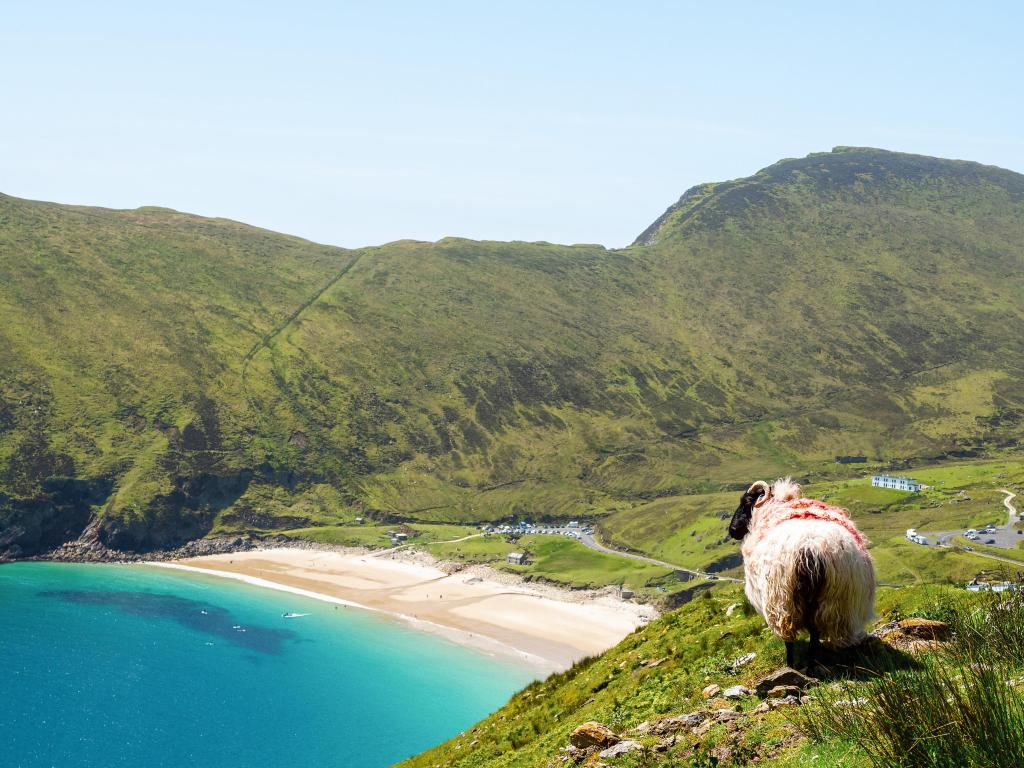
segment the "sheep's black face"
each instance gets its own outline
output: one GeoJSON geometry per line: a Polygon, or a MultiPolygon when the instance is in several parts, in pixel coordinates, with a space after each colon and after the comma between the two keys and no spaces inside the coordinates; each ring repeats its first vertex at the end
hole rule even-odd
{"type": "Polygon", "coordinates": [[[728,530],[729,535],[734,539],[741,540],[747,535],[754,506],[765,493],[762,489],[755,489],[755,490],[744,493],[730,523],[728,530]]]}

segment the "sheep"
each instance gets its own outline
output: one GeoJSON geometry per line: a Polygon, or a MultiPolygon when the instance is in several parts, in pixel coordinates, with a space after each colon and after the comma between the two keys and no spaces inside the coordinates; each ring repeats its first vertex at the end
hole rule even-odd
{"type": "Polygon", "coordinates": [[[865,637],[864,627],[873,620],[876,583],[874,568],[865,537],[858,531],[845,510],[800,496],[800,486],[789,478],[780,479],[771,487],[763,481],[754,482],[743,495],[729,526],[729,536],[741,541],[745,575],[745,592],[750,602],[776,635],[785,641],[787,666],[794,667],[794,644],[797,634],[804,628],[811,634],[806,666],[812,669],[821,644],[838,649],[855,645],[865,637]]]}

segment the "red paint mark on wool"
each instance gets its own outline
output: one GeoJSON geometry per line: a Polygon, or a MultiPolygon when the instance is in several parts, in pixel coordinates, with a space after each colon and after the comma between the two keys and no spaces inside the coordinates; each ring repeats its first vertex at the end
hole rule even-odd
{"type": "Polygon", "coordinates": [[[866,540],[853,523],[846,511],[817,500],[802,498],[795,500],[775,503],[770,511],[769,520],[764,521],[773,527],[789,520],[808,519],[815,519],[835,523],[846,529],[854,538],[861,551],[867,552],[867,544],[866,540]]]}

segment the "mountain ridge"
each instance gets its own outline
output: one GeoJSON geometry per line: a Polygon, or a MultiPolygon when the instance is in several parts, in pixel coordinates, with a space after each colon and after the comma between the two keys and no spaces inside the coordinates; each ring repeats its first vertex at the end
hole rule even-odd
{"type": "MultiPolygon", "coordinates": [[[[671,206],[634,240],[632,246],[653,244],[659,231],[671,218],[689,219],[711,193],[738,193],[765,183],[777,183],[781,173],[804,171],[823,161],[831,161],[832,167],[847,171],[850,166],[858,167],[861,173],[865,172],[865,161],[882,160],[899,163],[901,174],[905,178],[933,175],[937,177],[968,173],[979,177],[985,176],[993,180],[998,179],[1020,195],[1024,195],[1024,175],[997,166],[962,160],[954,160],[866,147],[837,146],[830,152],[812,153],[802,158],[785,158],[765,167],[751,176],[722,182],[707,182],[695,185],[686,191],[676,203],[671,206]]],[[[850,180],[840,177],[840,183],[850,180]]]]}
{"type": "Polygon", "coordinates": [[[1022,416],[1020,278],[1024,237],[1024,176],[971,163],[853,148],[779,162],[746,179],[699,186],[657,219],[647,245],[625,248],[444,238],[434,243],[406,240],[360,249],[336,248],[226,220],[144,209],[86,209],[0,198],[0,474],[0,551],[32,553],[94,521],[105,544],[142,551],[210,532],[271,532],[369,519],[450,522],[605,514],[673,495],[717,490],[779,471],[833,472],[832,455],[866,453],[886,463],[1017,444],[1022,416]],[[44,523],[39,505],[67,510],[44,523]]]}

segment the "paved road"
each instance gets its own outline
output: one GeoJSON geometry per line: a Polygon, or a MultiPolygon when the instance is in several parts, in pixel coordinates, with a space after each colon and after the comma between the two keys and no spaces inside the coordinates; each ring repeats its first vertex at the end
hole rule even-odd
{"type": "MultiPolygon", "coordinates": [[[[564,527],[566,528],[553,528],[551,534],[539,534],[535,531],[526,535],[563,535],[570,533],[577,537],[580,542],[591,549],[607,555],[626,558],[645,562],[661,567],[690,574],[696,578],[738,582],[743,580],[731,577],[718,575],[684,567],[638,554],[612,549],[598,542],[592,534],[583,533],[582,529],[564,527]]],[[[379,557],[413,546],[417,542],[410,542],[393,547],[373,552],[370,556],[379,557]]],[[[484,536],[484,532],[446,541],[434,542],[443,544],[460,542],[484,536]]],[[[491,535],[504,535],[497,532],[491,535]]]]}
{"type": "MultiPolygon", "coordinates": [[[[1005,549],[1016,549],[1019,542],[1024,541],[1024,534],[1019,534],[1015,526],[1019,519],[1018,512],[1012,502],[1017,494],[1005,489],[999,489],[1005,496],[1003,503],[1007,511],[1007,521],[1005,525],[998,527],[994,533],[989,534],[979,533],[980,543],[1005,549]],[[994,543],[988,544],[990,539],[994,543]]],[[[965,534],[967,530],[955,530],[929,533],[923,532],[926,537],[935,539],[936,546],[948,547],[954,538],[965,534]]],[[[1004,560],[1008,562],[1017,562],[993,555],[987,555],[995,559],[1004,560]]],[[[984,553],[974,552],[979,555],[984,553]]]]}
{"type": "MultiPolygon", "coordinates": [[[[731,577],[714,574],[682,566],[635,553],[613,549],[597,541],[593,534],[585,533],[582,528],[556,527],[538,526],[543,530],[551,530],[549,534],[538,533],[536,530],[522,535],[572,535],[585,546],[593,550],[607,555],[640,561],[661,567],[688,574],[696,578],[726,581],[741,582],[742,580],[731,577]]],[[[503,535],[498,532],[494,535],[503,535]]]]}
{"type": "MultiPolygon", "coordinates": [[[[409,542],[386,549],[372,551],[369,556],[374,557],[379,557],[390,554],[397,551],[411,547],[419,543],[417,542],[409,542]]],[[[456,543],[484,536],[484,533],[476,533],[454,539],[434,542],[429,542],[435,544],[445,544],[456,543]]]]}
{"type": "Polygon", "coordinates": [[[743,580],[725,576],[713,575],[698,570],[687,568],[674,564],[637,554],[612,549],[602,544],[595,539],[592,534],[581,534],[579,540],[586,546],[596,551],[609,555],[628,558],[687,573],[699,578],[709,578],[721,580],[739,582],[743,580]]]}

